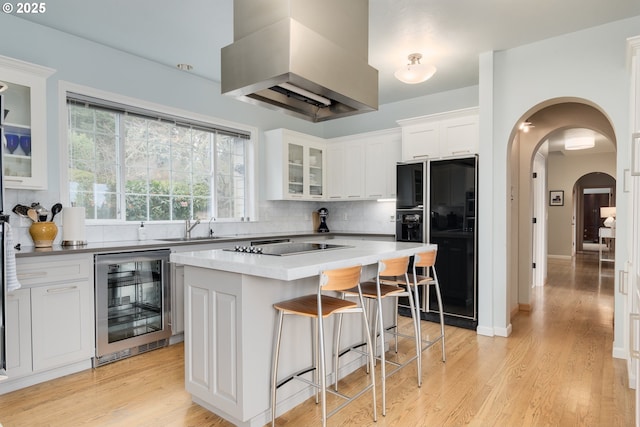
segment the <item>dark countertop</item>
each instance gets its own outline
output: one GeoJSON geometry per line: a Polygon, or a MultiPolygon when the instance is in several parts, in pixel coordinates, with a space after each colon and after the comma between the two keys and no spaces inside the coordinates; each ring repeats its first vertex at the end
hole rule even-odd
{"type": "Polygon", "coordinates": [[[20,258],[25,257],[52,255],[65,255],[87,253],[108,253],[130,251],[139,251],[152,249],[173,248],[179,246],[231,243],[240,241],[270,239],[276,239],[325,236],[338,237],[354,237],[361,236],[387,238],[393,237],[392,234],[357,232],[335,232],[323,233],[311,232],[307,233],[301,232],[290,232],[286,233],[276,233],[244,234],[219,236],[213,239],[196,239],[188,241],[169,241],[160,239],[139,241],[138,240],[91,243],[81,246],[68,246],[54,245],[49,248],[36,248],[32,246],[21,246],[21,250],[16,250],[16,257],[20,258]]]}

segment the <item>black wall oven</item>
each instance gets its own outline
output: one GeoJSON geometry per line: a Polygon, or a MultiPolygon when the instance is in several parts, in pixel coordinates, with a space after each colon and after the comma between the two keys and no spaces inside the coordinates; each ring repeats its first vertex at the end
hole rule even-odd
{"type": "Polygon", "coordinates": [[[169,302],[169,250],[152,250],[144,251],[95,255],[95,296],[96,318],[96,355],[93,362],[94,367],[168,345],[171,334],[169,302]]]}
{"type": "Polygon", "coordinates": [[[424,229],[423,210],[396,210],[396,241],[413,242],[418,242],[422,243],[424,240],[424,229]]]}

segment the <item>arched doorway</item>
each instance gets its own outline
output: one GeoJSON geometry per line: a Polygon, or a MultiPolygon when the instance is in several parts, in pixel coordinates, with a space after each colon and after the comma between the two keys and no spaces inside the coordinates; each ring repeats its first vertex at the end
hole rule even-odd
{"type": "MultiPolygon", "coordinates": [[[[615,135],[609,119],[597,106],[585,100],[567,99],[556,99],[539,104],[523,115],[521,121],[515,124],[509,152],[508,188],[511,196],[507,215],[507,225],[509,232],[507,259],[510,310],[512,315],[521,310],[531,310],[534,306],[532,287],[534,275],[533,265],[534,247],[534,224],[546,227],[548,239],[541,251],[549,256],[570,258],[575,252],[575,226],[573,192],[574,183],[582,176],[590,172],[603,171],[596,165],[603,159],[602,154],[590,154],[588,149],[574,154],[564,148],[563,142],[568,131],[577,128],[591,130],[609,144],[607,156],[614,160],[611,176],[615,176],[615,135]],[[532,220],[535,216],[533,174],[535,157],[540,151],[546,158],[545,218],[532,220]],[[551,191],[563,197],[550,200],[551,191]],[[528,122],[529,127],[520,127],[523,122],[528,122]]],[[[546,259],[537,260],[536,268],[546,268],[546,259]]]]}

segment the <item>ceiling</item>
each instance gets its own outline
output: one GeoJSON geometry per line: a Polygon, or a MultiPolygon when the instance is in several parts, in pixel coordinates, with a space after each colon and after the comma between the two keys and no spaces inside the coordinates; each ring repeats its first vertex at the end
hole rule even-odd
{"type": "MultiPolygon", "coordinates": [[[[370,0],[369,64],[379,70],[379,99],[382,104],[478,84],[478,53],[502,50],[640,14],[640,0],[533,0],[370,0]],[[423,54],[423,63],[432,63],[439,69],[434,77],[422,84],[408,85],[400,82],[393,77],[394,70],[407,63],[407,56],[415,51],[423,54]]],[[[194,67],[190,73],[218,82],[220,78],[220,49],[233,42],[233,0],[182,0],[178,2],[163,0],[57,0],[47,3],[47,13],[15,16],[72,34],[172,67],[179,63],[187,63],[194,67]]]]}
{"type": "Polygon", "coordinates": [[[568,129],[562,129],[552,133],[548,139],[548,152],[559,152],[566,156],[574,156],[588,154],[594,154],[614,152],[616,149],[614,143],[610,141],[607,137],[593,130],[582,128],[572,128],[568,129]],[[580,131],[584,135],[590,135],[593,137],[595,145],[591,148],[578,150],[566,150],[564,144],[566,139],[570,136],[568,132],[577,130],[580,131]]]}

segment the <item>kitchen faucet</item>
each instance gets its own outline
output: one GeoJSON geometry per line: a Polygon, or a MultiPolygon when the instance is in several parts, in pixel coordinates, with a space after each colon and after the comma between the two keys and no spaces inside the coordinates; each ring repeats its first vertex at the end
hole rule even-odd
{"type": "Polygon", "coordinates": [[[195,219],[195,223],[191,225],[190,219],[186,219],[185,222],[185,237],[187,240],[191,238],[191,231],[200,223],[200,219],[196,217],[195,219]]]}

